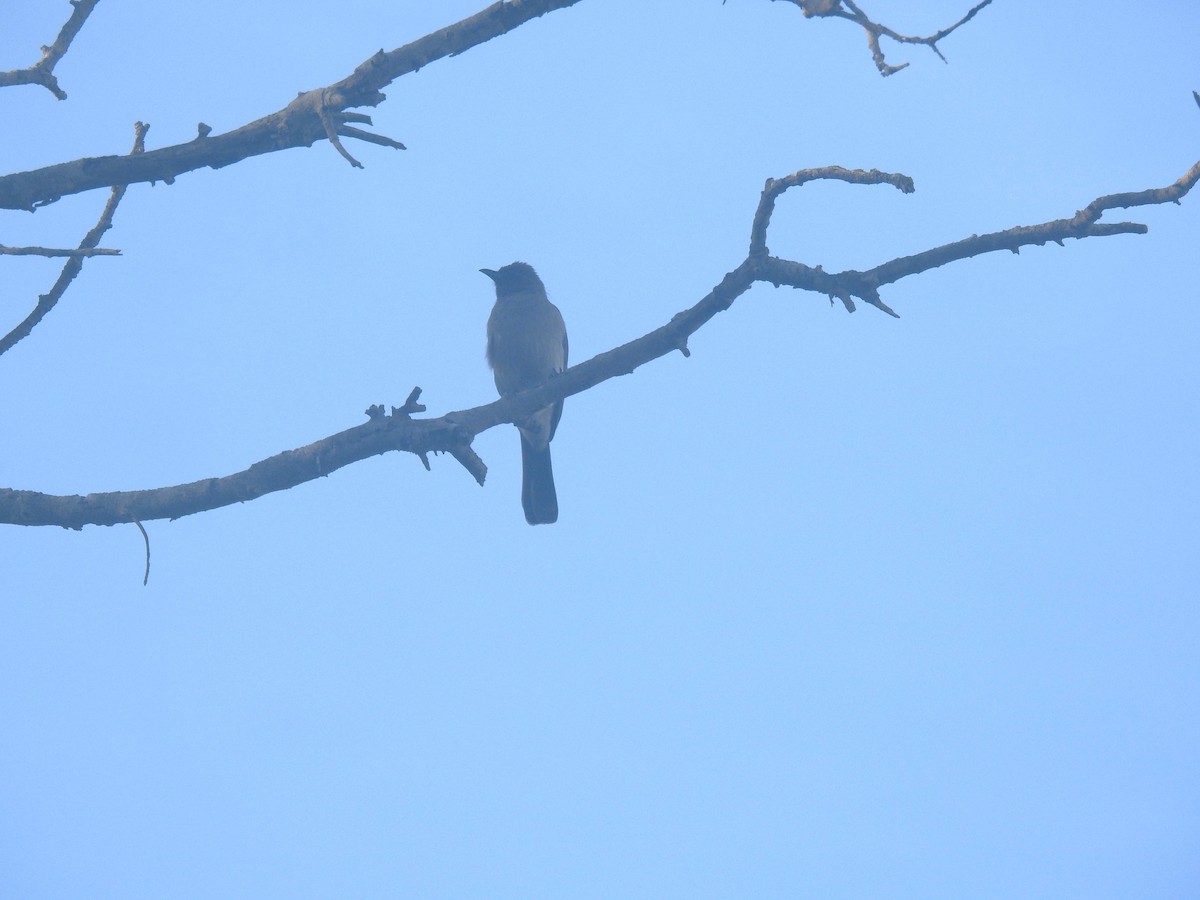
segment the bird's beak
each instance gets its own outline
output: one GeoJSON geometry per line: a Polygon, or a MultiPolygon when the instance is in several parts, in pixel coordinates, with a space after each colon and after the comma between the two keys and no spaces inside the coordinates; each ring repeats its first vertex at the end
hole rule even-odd
{"type": "Polygon", "coordinates": [[[494,282],[498,274],[496,270],[486,269],[488,268],[485,268],[478,270],[482,273],[489,277],[494,282]]]}

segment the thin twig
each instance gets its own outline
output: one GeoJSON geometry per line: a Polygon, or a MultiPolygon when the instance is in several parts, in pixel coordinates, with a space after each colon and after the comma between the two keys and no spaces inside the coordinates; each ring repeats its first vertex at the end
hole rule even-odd
{"type": "Polygon", "coordinates": [[[0,244],[0,255],[21,256],[38,256],[51,258],[70,257],[121,256],[121,251],[117,249],[99,248],[78,248],[74,249],[62,248],[28,247],[10,247],[0,244]]]}
{"type": "Polygon", "coordinates": [[[143,536],[145,545],[145,568],[143,586],[148,585],[148,577],[150,569],[150,544],[147,531],[138,519],[134,517],[133,521],[143,536]]]}

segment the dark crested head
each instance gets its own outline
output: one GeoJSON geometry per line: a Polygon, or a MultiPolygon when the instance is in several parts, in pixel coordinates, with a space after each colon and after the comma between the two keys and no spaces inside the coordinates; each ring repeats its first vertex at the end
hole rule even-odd
{"type": "Polygon", "coordinates": [[[544,287],[534,268],[525,262],[514,262],[497,270],[481,269],[480,271],[492,279],[496,286],[497,294],[513,293],[531,290],[540,290],[544,292],[544,287]]]}

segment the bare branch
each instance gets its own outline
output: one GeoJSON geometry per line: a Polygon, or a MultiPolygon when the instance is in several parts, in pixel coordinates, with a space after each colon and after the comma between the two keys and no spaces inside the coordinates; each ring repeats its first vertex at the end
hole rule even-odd
{"type": "Polygon", "coordinates": [[[59,100],[67,99],[67,94],[59,86],[53,70],[58,61],[64,56],[73,40],[94,8],[98,0],[69,0],[74,8],[71,15],[60,31],[52,45],[43,48],[43,58],[33,66],[25,69],[5,72],[0,72],[0,87],[24,84],[38,84],[48,89],[59,100]]]}
{"type": "Polygon", "coordinates": [[[1033,226],[1018,226],[999,232],[977,235],[911,256],[895,259],[862,273],[853,273],[862,284],[878,286],[961,259],[999,250],[1008,250],[1015,253],[1023,246],[1060,243],[1069,238],[1099,237],[1120,234],[1145,234],[1149,229],[1141,223],[1099,223],[1098,220],[1105,210],[1180,201],[1200,179],[1200,161],[1177,181],[1166,187],[1104,196],[1094,200],[1072,218],[1056,220],[1033,226]]]}
{"type": "Polygon", "coordinates": [[[768,256],[764,236],[775,200],[785,190],[822,177],[862,184],[889,183],[908,193],[913,181],[904,175],[829,167],[799,171],[781,179],[768,179],[755,214],[750,254],[700,301],[650,333],[572,367],[539,386],[472,409],[448,413],[436,419],[414,420],[410,415],[424,411],[418,387],[388,416],[380,405],[367,409],[368,422],[303,447],[273,456],[232,475],[157,489],[72,496],[54,496],[26,490],[0,489],[0,523],[80,528],[87,524],[108,525],[178,517],[250,500],[321,477],[353,462],[396,449],[415,453],[428,468],[428,453],[449,452],[483,485],[487,467],[470,447],[475,435],[496,425],[521,421],[535,411],[678,350],[687,355],[688,338],[758,281],[801,288],[839,299],[852,313],[856,297],[895,317],[896,313],[879,297],[878,286],[961,259],[993,251],[1074,238],[1145,232],[1145,226],[1133,223],[1102,224],[1095,220],[1107,209],[1180,201],[1200,178],[1200,162],[1168,187],[1099,197],[1072,218],[981,235],[888,262],[864,272],[825,273],[822,268],[768,256]]]}
{"type": "MultiPolygon", "coordinates": [[[[571,6],[581,0],[513,0],[495,3],[474,15],[395,50],[379,52],[359,65],[350,76],[325,88],[304,92],[281,110],[222,135],[209,135],[202,126],[198,137],[186,143],[147,152],[136,157],[108,156],[88,158],[0,177],[0,208],[30,210],[64,196],[114,185],[161,181],[169,183],[178,175],[203,167],[220,168],[247,158],[289,148],[311,146],[318,140],[329,139],[352,164],[358,163],[336,139],[338,135],[362,139],[363,132],[345,127],[344,123],[370,121],[360,113],[347,112],[351,107],[376,106],[387,98],[379,90],[397,79],[441,58],[459,54],[549,12],[571,6]]],[[[403,150],[403,143],[384,137],[371,142],[403,150]]]]}
{"type": "Polygon", "coordinates": [[[472,437],[461,426],[443,419],[413,421],[402,415],[374,417],[366,423],[302,447],[265,459],[238,473],[219,478],[210,478],[182,485],[147,490],[91,494],[86,496],[53,496],[31,491],[0,489],[0,522],[28,525],[57,525],[78,530],[87,524],[106,525],[175,518],[250,500],[325,476],[345,465],[392,450],[405,450],[419,454],[434,451],[464,451],[472,437]]]}
{"type": "MultiPolygon", "coordinates": [[[[82,269],[84,256],[91,254],[82,253],[71,256],[48,294],[41,295],[33,311],[19,324],[0,340],[0,356],[29,334],[32,330],[59,301],[70,284],[82,269]]],[[[124,195],[126,188],[123,184],[114,187],[97,223],[81,240],[79,251],[95,250],[102,236],[111,226],[114,213],[124,195]]],[[[145,136],[149,126],[139,122],[135,126],[135,140],[130,154],[135,156],[143,151],[145,136]]]]}
{"type": "Polygon", "coordinates": [[[960,20],[932,35],[923,37],[903,35],[886,26],[874,21],[852,0],[787,0],[802,9],[806,18],[819,17],[840,17],[856,23],[867,31],[868,44],[874,61],[881,74],[886,77],[908,67],[908,63],[894,66],[887,63],[880,45],[880,38],[885,36],[900,43],[927,45],[945,63],[945,58],[937,46],[938,42],[972,19],[977,13],[990,4],[992,0],[982,0],[969,10],[960,20]]]}

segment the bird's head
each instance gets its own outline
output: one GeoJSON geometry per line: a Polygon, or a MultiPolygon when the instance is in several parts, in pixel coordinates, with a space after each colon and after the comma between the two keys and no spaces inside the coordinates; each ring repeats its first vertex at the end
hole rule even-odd
{"type": "Polygon", "coordinates": [[[478,271],[488,276],[495,284],[498,296],[535,290],[544,291],[544,287],[534,268],[525,262],[514,262],[496,270],[483,268],[478,271]]]}

